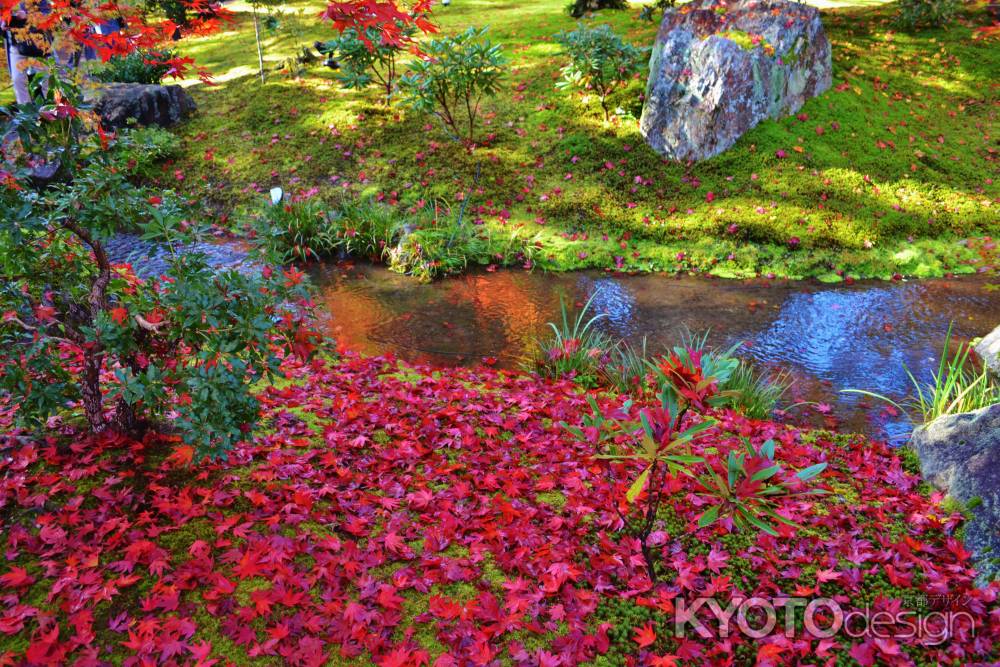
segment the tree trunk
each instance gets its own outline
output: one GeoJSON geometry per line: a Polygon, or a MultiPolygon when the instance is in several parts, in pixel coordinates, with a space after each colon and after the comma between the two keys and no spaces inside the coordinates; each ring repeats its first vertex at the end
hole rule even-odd
{"type": "Polygon", "coordinates": [[[106,425],[103,412],[103,399],[100,384],[100,372],[104,354],[93,352],[86,352],[84,359],[81,380],[81,397],[87,421],[94,433],[104,431],[106,425]]]}
{"type": "MultiPolygon", "coordinates": [[[[98,343],[89,348],[84,344],[84,363],[81,379],[81,396],[87,420],[93,432],[103,431],[107,425],[103,413],[103,400],[100,384],[100,373],[104,359],[104,351],[98,343]]],[[[64,227],[74,234],[92,250],[98,267],[98,274],[91,286],[88,298],[89,313],[87,313],[91,327],[99,313],[107,308],[107,289],[111,280],[111,264],[101,243],[94,239],[86,228],[80,226],[71,220],[63,220],[64,227]]]]}
{"type": "Polygon", "coordinates": [[[116,407],[114,416],[111,422],[111,426],[117,431],[134,436],[140,435],[142,430],[136,411],[134,406],[126,402],[123,398],[119,398],[116,407]]]}

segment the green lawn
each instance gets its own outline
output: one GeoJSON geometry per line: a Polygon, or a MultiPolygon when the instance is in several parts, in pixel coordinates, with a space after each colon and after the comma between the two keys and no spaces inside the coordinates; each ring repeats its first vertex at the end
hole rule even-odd
{"type": "MultiPolygon", "coordinates": [[[[562,59],[551,35],[574,25],[561,0],[532,2],[456,0],[450,8],[438,7],[433,15],[444,33],[489,24],[493,40],[503,43],[512,65],[500,96],[485,103],[491,142],[471,152],[449,139],[440,124],[399,104],[384,109],[375,89],[361,93],[342,91],[330,71],[317,64],[298,82],[279,72],[259,84],[249,5],[231,4],[239,20],[229,31],[180,43],[180,49],[214,72],[219,85],[208,87],[189,81],[201,112],[181,128],[183,153],[167,170],[168,183],[183,175],[181,187],[221,211],[251,202],[274,184],[293,190],[316,188],[333,206],[339,198],[376,194],[405,208],[435,201],[451,204],[470,189],[472,208],[486,225],[521,226],[541,244],[536,263],[554,269],[615,266],[643,270],[701,270],[725,276],[768,274],[837,280],[836,270],[853,276],[930,275],[972,271],[992,258],[991,244],[975,240],[1000,230],[997,136],[1000,132],[1000,47],[973,37],[973,29],[988,22],[982,6],[965,10],[949,29],[911,35],[893,30],[894,4],[823,8],[823,19],[834,48],[834,89],[806,104],[797,116],[763,123],[722,156],[689,168],[666,162],[645,145],[637,126],[646,73],[613,100],[626,114],[607,125],[596,102],[554,88],[562,59]]],[[[267,62],[275,67],[298,46],[331,36],[333,29],[314,18],[320,4],[285,4],[283,11],[304,14],[267,38],[267,62]]],[[[657,24],[640,21],[634,9],[602,12],[587,23],[609,23],[636,44],[651,45],[657,24]]]]}

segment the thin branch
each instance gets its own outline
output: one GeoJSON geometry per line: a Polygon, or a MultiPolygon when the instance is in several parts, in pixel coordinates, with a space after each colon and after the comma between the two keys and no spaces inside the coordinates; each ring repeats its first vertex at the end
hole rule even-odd
{"type": "Polygon", "coordinates": [[[74,342],[66,338],[49,334],[44,328],[31,325],[27,323],[15,316],[9,316],[3,320],[6,322],[12,322],[22,327],[26,331],[40,334],[51,340],[65,343],[69,345],[75,345],[74,342]]]}

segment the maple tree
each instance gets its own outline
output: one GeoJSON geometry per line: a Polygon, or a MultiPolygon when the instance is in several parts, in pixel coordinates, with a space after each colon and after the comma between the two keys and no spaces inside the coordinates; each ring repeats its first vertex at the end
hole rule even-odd
{"type": "MultiPolygon", "coordinates": [[[[99,59],[106,61],[115,55],[124,56],[139,50],[154,49],[163,42],[179,36],[212,33],[232,18],[232,13],[215,0],[178,0],[190,16],[181,24],[170,18],[159,21],[149,21],[140,6],[115,0],[79,0],[72,2],[47,2],[43,0],[0,0],[0,20],[11,26],[12,37],[19,42],[35,43],[48,57],[59,52],[63,61],[68,61],[85,49],[92,49],[99,59]],[[106,34],[93,30],[94,26],[113,22],[117,29],[106,34]]],[[[170,54],[161,61],[168,67],[168,76],[180,78],[194,66],[193,58],[170,54]]],[[[208,70],[196,68],[199,76],[207,82],[210,78],[208,70]]]]}
{"type": "Polygon", "coordinates": [[[428,17],[433,0],[417,0],[408,6],[401,6],[393,0],[349,0],[342,2],[329,2],[320,16],[330,21],[338,32],[349,32],[374,51],[377,45],[373,38],[373,30],[379,37],[381,47],[415,48],[414,29],[427,33],[436,33],[437,29],[428,17]]]}

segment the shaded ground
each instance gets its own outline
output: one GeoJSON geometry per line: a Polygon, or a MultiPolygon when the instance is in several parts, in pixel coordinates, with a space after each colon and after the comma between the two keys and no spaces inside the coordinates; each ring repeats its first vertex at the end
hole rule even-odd
{"type": "Polygon", "coordinates": [[[780,538],[731,531],[726,521],[701,530],[693,525],[701,503],[680,480],[658,523],[661,585],[652,588],[636,541],[620,531],[624,492],[634,474],[590,459],[590,446],[569,438],[558,422],[578,422],[585,400],[575,387],[487,370],[433,371],[400,365],[387,358],[352,358],[289,368],[295,379],[263,392],[267,430],[234,452],[228,464],[189,468],[168,437],[136,441],[76,438],[70,429],[43,442],[7,437],[0,446],[0,537],[6,561],[0,566],[0,664],[96,664],[175,664],[410,665],[698,664],[727,662],[873,664],[963,664],[1000,659],[997,588],[974,589],[968,555],[952,536],[963,517],[928,497],[902,452],[856,438],[830,437],[727,414],[695,446],[710,457],[741,446],[740,438],[777,440],[777,459],[794,471],[825,459],[831,465],[819,482],[829,496],[786,501],[778,511],[802,524],[800,529],[782,528],[780,538]],[[835,637],[824,640],[776,635],[760,639],[671,637],[672,609],[684,598],[750,596],[835,597],[847,609],[967,611],[946,641],[835,637]]]}

